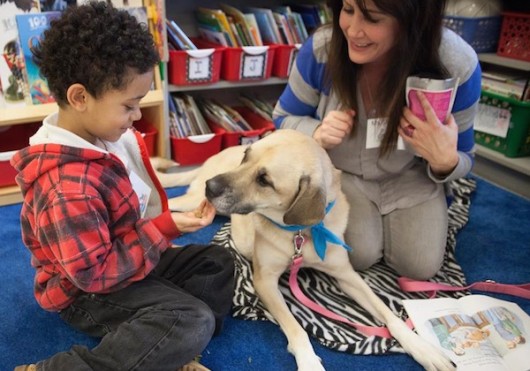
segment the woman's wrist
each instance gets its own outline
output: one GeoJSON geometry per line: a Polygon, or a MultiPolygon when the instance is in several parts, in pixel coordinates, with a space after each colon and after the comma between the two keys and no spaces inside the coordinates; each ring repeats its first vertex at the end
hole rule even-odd
{"type": "Polygon", "coordinates": [[[438,163],[434,163],[430,162],[429,164],[432,174],[438,177],[444,177],[452,173],[457,166],[459,161],[458,153],[456,153],[449,158],[447,158],[442,162],[438,163]]]}

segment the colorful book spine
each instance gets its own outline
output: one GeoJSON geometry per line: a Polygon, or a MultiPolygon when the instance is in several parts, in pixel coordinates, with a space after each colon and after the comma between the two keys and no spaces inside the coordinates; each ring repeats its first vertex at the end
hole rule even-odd
{"type": "Polygon", "coordinates": [[[27,81],[32,104],[42,104],[54,102],[54,98],[51,96],[46,79],[40,75],[38,66],[34,63],[33,58],[32,50],[37,46],[44,31],[49,27],[51,20],[59,17],[62,12],[56,11],[49,12],[17,15],[16,19],[20,45],[21,53],[25,66],[27,81]]]}

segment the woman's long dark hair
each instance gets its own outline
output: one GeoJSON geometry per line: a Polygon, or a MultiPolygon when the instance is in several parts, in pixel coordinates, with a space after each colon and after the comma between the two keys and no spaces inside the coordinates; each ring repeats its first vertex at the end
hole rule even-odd
{"type": "MultiPolygon", "coordinates": [[[[398,136],[397,129],[405,102],[406,80],[408,76],[417,75],[439,78],[448,78],[448,72],[440,60],[439,51],[442,35],[442,21],[446,0],[373,0],[374,5],[381,11],[395,18],[399,25],[399,34],[397,38],[397,43],[391,51],[392,66],[384,74],[381,84],[377,89],[377,101],[380,108],[385,108],[381,113],[384,117],[388,117],[388,128],[382,142],[380,154],[387,155],[395,149],[398,136]]],[[[339,25],[339,17],[343,4],[343,0],[327,0],[332,10],[333,16],[332,28],[333,33],[329,48],[329,58],[326,71],[328,81],[344,107],[351,107],[357,111],[357,89],[360,67],[349,59],[347,42],[339,25]]],[[[364,15],[368,16],[366,0],[353,0],[364,15]]]]}

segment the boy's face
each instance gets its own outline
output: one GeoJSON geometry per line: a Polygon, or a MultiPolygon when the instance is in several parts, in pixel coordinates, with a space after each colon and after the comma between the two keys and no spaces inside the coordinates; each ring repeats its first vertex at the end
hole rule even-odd
{"type": "Polygon", "coordinates": [[[87,105],[81,130],[76,133],[91,143],[95,143],[97,138],[108,141],[113,142],[117,141],[126,130],[132,127],[134,121],[139,120],[142,116],[139,105],[140,101],[147,93],[150,89],[152,83],[153,75],[152,70],[142,75],[133,75],[129,83],[125,89],[119,90],[110,90],[106,92],[97,99],[89,95],[87,99],[87,105]]]}

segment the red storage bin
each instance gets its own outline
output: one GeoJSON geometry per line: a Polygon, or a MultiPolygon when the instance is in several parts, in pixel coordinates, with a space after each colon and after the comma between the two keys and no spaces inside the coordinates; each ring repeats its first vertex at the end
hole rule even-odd
{"type": "Polygon", "coordinates": [[[150,157],[155,156],[156,152],[155,148],[158,131],[151,123],[142,118],[141,120],[134,122],[134,126],[142,135],[148,151],[150,157]]]}
{"type": "Polygon", "coordinates": [[[175,161],[181,165],[193,165],[200,164],[207,160],[207,159],[221,150],[222,137],[222,133],[215,133],[209,134],[191,136],[184,138],[180,138],[170,137],[172,157],[175,161]]]}
{"type": "Polygon", "coordinates": [[[253,81],[266,79],[270,77],[274,60],[274,55],[277,45],[267,45],[265,46],[257,46],[229,47],[224,49],[223,54],[223,60],[221,70],[221,78],[230,81],[253,81]]]}
{"type": "Polygon", "coordinates": [[[503,18],[500,35],[497,52],[497,55],[526,61],[530,61],[530,13],[502,12],[503,18]]]}
{"type": "Polygon", "coordinates": [[[196,50],[189,50],[183,51],[169,50],[168,77],[169,83],[176,85],[191,85],[208,84],[218,82],[220,78],[221,67],[222,63],[222,56],[224,47],[199,39],[192,39],[193,43],[200,49],[196,50]]]}
{"type": "Polygon", "coordinates": [[[258,140],[271,131],[275,130],[274,122],[267,120],[247,107],[233,107],[236,111],[240,113],[245,120],[253,127],[253,130],[238,132],[228,132],[217,124],[213,122],[209,121],[208,122],[213,131],[222,135],[222,142],[221,147],[222,149],[233,146],[252,143],[258,140]]]}
{"type": "Polygon", "coordinates": [[[299,50],[302,44],[296,44],[294,45],[277,45],[276,49],[274,53],[274,60],[272,70],[272,75],[277,77],[284,78],[288,77],[294,61],[299,50]]]}
{"type": "Polygon", "coordinates": [[[30,124],[25,124],[2,127],[0,127],[0,134],[3,139],[0,143],[0,187],[16,185],[15,176],[17,175],[17,171],[11,166],[10,161],[15,152],[29,145],[29,139],[38,129],[41,123],[32,123],[30,124]]]}

